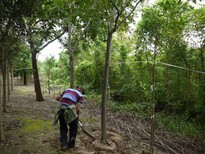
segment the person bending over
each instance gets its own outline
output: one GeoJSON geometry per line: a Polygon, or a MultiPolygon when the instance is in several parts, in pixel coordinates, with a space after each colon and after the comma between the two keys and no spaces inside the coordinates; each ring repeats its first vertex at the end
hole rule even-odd
{"type": "Polygon", "coordinates": [[[60,105],[54,117],[54,125],[57,124],[57,123],[59,119],[60,125],[60,139],[61,149],[64,150],[69,149],[74,147],[78,129],[78,117],[80,109],[80,104],[83,103],[84,99],[84,89],[78,86],[76,88],[72,89],[73,88],[67,89],[62,93],[54,98],[58,101],[60,101],[60,105]],[[67,136],[68,132],[68,125],[69,127],[69,141],[67,136]]]}

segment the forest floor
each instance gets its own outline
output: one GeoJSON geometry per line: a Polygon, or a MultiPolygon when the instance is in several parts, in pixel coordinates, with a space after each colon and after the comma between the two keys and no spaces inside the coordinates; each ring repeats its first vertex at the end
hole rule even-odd
{"type": "MultiPolygon", "coordinates": [[[[4,123],[4,130],[5,140],[0,143],[0,154],[78,154],[144,154],[149,153],[149,148],[150,136],[149,132],[150,122],[142,120],[133,115],[129,115],[124,113],[114,113],[108,112],[107,125],[107,135],[109,146],[105,146],[100,143],[100,111],[99,107],[94,100],[86,100],[86,101],[81,110],[80,120],[83,124],[85,128],[91,132],[95,136],[96,140],[94,141],[84,134],[80,126],[76,142],[76,146],[72,149],[64,151],[60,151],[59,134],[59,124],[52,126],[54,112],[58,105],[58,103],[54,101],[54,94],[44,94],[45,101],[39,102],[35,101],[35,95],[33,85],[23,86],[17,85],[14,89],[10,96],[10,100],[7,104],[7,113],[4,113],[3,119],[4,123]]],[[[154,153],[159,154],[173,153],[176,154],[180,153],[185,154],[205,154],[205,150],[203,144],[197,141],[180,136],[176,134],[164,131],[160,129],[156,129],[155,140],[155,148],[154,153]]]]}

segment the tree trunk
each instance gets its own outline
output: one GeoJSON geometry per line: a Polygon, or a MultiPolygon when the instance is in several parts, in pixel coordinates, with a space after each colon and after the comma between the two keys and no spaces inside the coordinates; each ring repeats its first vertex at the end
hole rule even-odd
{"type": "Polygon", "coordinates": [[[75,69],[74,66],[74,54],[72,49],[71,48],[70,57],[70,87],[73,88],[74,88],[74,78],[75,80],[74,69],[75,69]]]}
{"type": "Polygon", "coordinates": [[[9,61],[7,58],[6,63],[6,76],[7,80],[6,78],[7,84],[7,100],[10,101],[10,83],[9,70],[9,61]]]}
{"type": "MultiPolygon", "coordinates": [[[[3,81],[2,79],[3,83],[3,97],[2,95],[3,100],[2,104],[3,108],[3,112],[6,112],[6,62],[7,61],[3,60],[2,65],[2,75],[3,81]]],[[[2,59],[5,59],[5,54],[3,50],[2,55],[2,59]]]]}
{"type": "Polygon", "coordinates": [[[50,67],[49,65],[48,75],[48,79],[47,83],[48,85],[48,91],[50,95],[50,88],[51,90],[50,83],[50,67]]]}
{"type": "Polygon", "coordinates": [[[151,87],[152,95],[152,103],[151,118],[151,133],[150,148],[150,153],[153,154],[154,152],[154,147],[155,139],[154,141],[155,137],[154,139],[155,133],[155,83],[156,69],[156,65],[157,49],[157,45],[158,39],[156,36],[155,41],[154,46],[155,44],[154,51],[154,61],[152,73],[152,83],[151,87]]]}
{"type": "Polygon", "coordinates": [[[4,138],[3,127],[3,116],[2,103],[2,98],[1,100],[2,96],[2,76],[0,73],[0,140],[1,142],[4,138]]]}
{"type": "Polygon", "coordinates": [[[70,88],[74,88],[74,50],[72,48],[71,37],[72,33],[71,28],[72,24],[71,26],[71,21],[69,21],[68,26],[68,47],[70,62],[70,88]]]}
{"type": "MultiPolygon", "coordinates": [[[[202,83],[201,81],[202,90],[203,94],[202,92],[203,96],[202,94],[203,99],[202,97],[202,102],[205,106],[205,75],[203,74],[201,74],[201,79],[202,83]]],[[[200,50],[200,55],[201,67],[201,71],[205,71],[205,61],[204,54],[203,45],[200,50]]]]}
{"type": "Polygon", "coordinates": [[[34,83],[34,87],[36,95],[36,101],[44,101],[44,100],[41,89],[39,77],[37,66],[36,54],[37,52],[33,50],[31,51],[33,51],[32,54],[32,65],[33,69],[34,83]]]}
{"type": "Polygon", "coordinates": [[[13,92],[14,87],[13,78],[13,65],[11,65],[11,91],[13,92]]]}
{"type": "MultiPolygon", "coordinates": [[[[6,77],[5,66],[2,67],[4,67],[2,71],[3,81],[3,98],[2,96],[3,100],[3,112],[4,112],[8,111],[6,109],[6,77]]],[[[5,65],[4,63],[3,65],[5,65]]]]}
{"type": "Polygon", "coordinates": [[[25,69],[23,71],[24,84],[26,87],[27,83],[27,73],[25,69]]]}
{"type": "Polygon", "coordinates": [[[113,33],[108,33],[107,42],[106,56],[105,63],[104,71],[103,82],[102,93],[102,97],[101,114],[101,142],[105,144],[107,144],[107,140],[106,127],[106,108],[107,92],[108,78],[109,70],[110,58],[112,42],[112,37],[113,33]]]}

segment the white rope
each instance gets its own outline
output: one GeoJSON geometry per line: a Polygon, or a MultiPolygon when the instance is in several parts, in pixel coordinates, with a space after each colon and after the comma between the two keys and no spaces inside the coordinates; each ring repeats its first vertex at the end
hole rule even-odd
{"type": "MultiPolygon", "coordinates": [[[[205,74],[205,72],[196,70],[190,69],[183,67],[175,65],[162,62],[156,61],[155,60],[155,64],[159,63],[160,64],[172,67],[185,70],[191,71],[196,73],[205,74]]],[[[143,62],[148,63],[153,63],[153,61],[137,61],[133,62],[117,62],[112,64],[118,64],[129,63],[130,64],[135,63],[139,63],[143,62]]]]}
{"type": "Polygon", "coordinates": [[[168,66],[177,68],[190,71],[197,73],[205,74],[205,72],[196,70],[190,69],[183,67],[170,64],[161,62],[159,62],[160,64],[168,66]]]}
{"type": "Polygon", "coordinates": [[[136,61],[134,62],[114,62],[116,63],[111,62],[111,64],[121,64],[126,63],[124,64],[128,63],[132,63],[130,64],[135,63],[148,62],[153,62],[151,61],[136,61]]]}

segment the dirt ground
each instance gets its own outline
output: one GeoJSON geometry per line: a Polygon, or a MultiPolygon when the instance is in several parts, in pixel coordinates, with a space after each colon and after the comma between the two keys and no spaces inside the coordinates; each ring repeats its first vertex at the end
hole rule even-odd
{"type": "MultiPolygon", "coordinates": [[[[59,136],[59,124],[54,126],[52,125],[54,113],[59,104],[53,100],[54,94],[50,94],[44,93],[44,97],[46,100],[42,102],[35,101],[35,95],[33,85],[23,86],[18,85],[14,87],[14,91],[10,94],[10,100],[7,104],[7,113],[3,114],[5,140],[0,144],[0,154],[62,154],[66,153],[71,154],[145,154],[149,152],[149,127],[148,122],[140,120],[132,115],[113,113],[108,112],[107,134],[108,142],[110,146],[106,146],[100,143],[100,111],[99,106],[93,100],[87,100],[81,109],[80,120],[83,124],[85,128],[91,132],[95,136],[96,140],[93,140],[84,133],[79,126],[79,130],[76,142],[76,146],[72,149],[64,151],[60,151],[59,136]]],[[[183,138],[175,134],[169,133],[158,129],[156,133],[155,152],[156,154],[177,153],[192,154],[197,153],[201,154],[205,153],[202,144],[192,140],[183,138]]]]}

